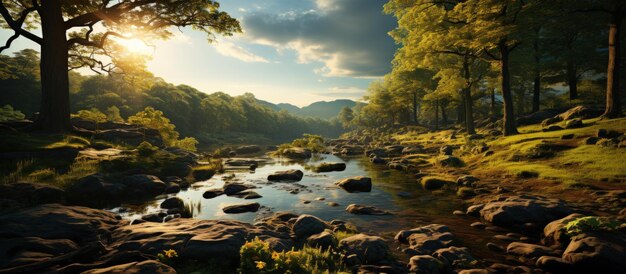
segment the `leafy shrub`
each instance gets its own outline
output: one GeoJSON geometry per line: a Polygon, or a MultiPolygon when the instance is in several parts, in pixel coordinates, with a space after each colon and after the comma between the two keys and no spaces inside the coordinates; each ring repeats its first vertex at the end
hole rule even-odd
{"type": "Polygon", "coordinates": [[[93,108],[89,110],[79,110],[77,114],[72,114],[72,117],[77,117],[81,119],[86,121],[93,122],[94,124],[95,129],[98,130],[98,123],[102,123],[107,121],[107,116],[99,110],[95,108],[93,108]]]}
{"type": "Polygon", "coordinates": [[[606,217],[590,216],[586,216],[571,221],[564,227],[566,234],[570,236],[574,236],[585,232],[594,231],[613,231],[618,230],[621,224],[619,221],[606,217]]]}
{"type": "Polygon", "coordinates": [[[144,157],[152,155],[157,151],[159,150],[158,147],[154,146],[148,142],[144,141],[137,146],[138,153],[140,156],[144,156],[144,157]]]}
{"type": "Polygon", "coordinates": [[[191,137],[187,137],[176,141],[174,146],[185,150],[194,152],[197,151],[196,145],[199,143],[195,138],[191,137]]]}
{"type": "Polygon", "coordinates": [[[25,118],[25,116],[22,112],[18,110],[14,110],[12,106],[10,105],[6,105],[0,108],[0,122],[2,122],[14,120],[21,120],[25,118]]]}
{"type": "Polygon", "coordinates": [[[174,129],[176,128],[164,114],[161,110],[156,110],[151,107],[146,107],[143,111],[139,112],[132,116],[128,117],[128,122],[132,124],[141,125],[146,127],[152,129],[158,130],[164,142],[168,146],[174,145],[180,134],[174,129]]]}
{"type": "Polygon", "coordinates": [[[270,249],[269,243],[262,241],[257,238],[252,241],[245,243],[240,250],[241,262],[239,271],[242,273],[261,273],[265,274],[300,273],[335,273],[345,271],[345,267],[341,262],[341,254],[328,250],[324,251],[321,249],[306,246],[300,250],[293,250],[285,252],[275,252],[270,249]]]}
{"type": "Polygon", "coordinates": [[[157,260],[167,265],[173,265],[176,258],[178,258],[178,255],[176,251],[172,249],[168,249],[170,250],[163,250],[161,253],[157,254],[157,260]]]}

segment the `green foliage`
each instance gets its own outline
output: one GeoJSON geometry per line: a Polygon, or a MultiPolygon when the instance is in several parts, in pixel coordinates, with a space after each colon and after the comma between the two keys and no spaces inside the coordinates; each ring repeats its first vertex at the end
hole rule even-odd
{"type": "Polygon", "coordinates": [[[137,150],[139,155],[144,157],[152,155],[157,151],[159,150],[159,148],[149,143],[150,142],[143,141],[137,146],[137,150]]]}
{"type": "MultiPolygon", "coordinates": [[[[324,138],[318,135],[308,134],[303,134],[303,138],[295,139],[285,147],[297,147],[310,149],[313,153],[320,153],[325,151],[326,147],[324,143],[324,138]]],[[[282,145],[278,150],[280,150],[286,146],[282,145]]]]}
{"type": "Polygon", "coordinates": [[[564,228],[567,235],[572,236],[587,232],[596,231],[615,231],[620,228],[620,226],[622,223],[614,219],[608,217],[588,216],[578,218],[567,223],[564,228]]]}
{"type": "Polygon", "coordinates": [[[353,110],[349,107],[345,106],[340,112],[338,116],[339,120],[342,124],[344,128],[350,128],[352,124],[352,122],[354,118],[354,114],[353,110]]]}
{"type": "Polygon", "coordinates": [[[10,105],[6,105],[1,108],[0,109],[0,122],[2,122],[14,120],[21,120],[25,118],[24,114],[18,110],[14,110],[12,106],[10,105]]]}
{"type": "Polygon", "coordinates": [[[199,142],[194,138],[192,137],[188,137],[178,140],[176,140],[174,146],[185,150],[194,152],[197,151],[196,144],[197,146],[199,142]]]}
{"type": "Polygon", "coordinates": [[[89,110],[79,110],[77,114],[73,114],[72,117],[76,117],[86,121],[93,122],[95,126],[95,129],[98,130],[98,123],[102,123],[107,121],[107,115],[106,115],[99,110],[95,108],[93,108],[89,110]]]}
{"type": "Polygon", "coordinates": [[[96,173],[100,170],[98,161],[90,160],[76,160],[70,165],[64,173],[52,168],[45,168],[37,169],[41,164],[33,160],[27,160],[18,162],[15,170],[3,178],[1,182],[4,183],[14,183],[22,181],[34,181],[40,183],[56,186],[61,188],[65,188],[69,186],[73,183],[86,176],[91,174],[96,173]]]}
{"type": "Polygon", "coordinates": [[[115,106],[108,107],[105,113],[108,121],[119,123],[123,123],[124,121],[125,120],[121,117],[119,108],[115,106]]]}
{"type": "Polygon", "coordinates": [[[333,273],[344,272],[347,270],[341,262],[341,255],[330,250],[325,251],[318,249],[306,246],[299,250],[293,250],[285,252],[276,252],[271,250],[268,243],[257,238],[252,241],[247,242],[240,248],[241,261],[239,271],[241,273],[262,273],[266,274],[274,273],[278,274],[287,273],[333,273]]]}
{"type": "Polygon", "coordinates": [[[151,107],[146,107],[143,111],[139,112],[134,115],[129,117],[128,120],[129,123],[143,126],[152,129],[158,130],[164,142],[168,146],[173,146],[178,138],[179,134],[175,129],[175,127],[168,118],[164,116],[163,112],[155,109],[151,107]]]}
{"type": "Polygon", "coordinates": [[[157,254],[157,260],[162,263],[172,266],[174,263],[174,259],[175,261],[177,257],[178,259],[178,254],[175,250],[171,249],[167,250],[163,250],[161,253],[157,254]]]}

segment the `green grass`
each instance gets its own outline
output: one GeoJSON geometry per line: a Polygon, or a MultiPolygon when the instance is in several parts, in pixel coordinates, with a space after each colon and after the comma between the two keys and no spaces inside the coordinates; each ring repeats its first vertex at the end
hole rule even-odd
{"type": "Polygon", "coordinates": [[[50,134],[36,134],[14,133],[8,134],[0,134],[0,151],[4,152],[25,151],[33,151],[49,149],[56,149],[67,148],[82,149],[87,147],[90,145],[90,141],[83,137],[72,135],[50,134]]]}
{"type": "Polygon", "coordinates": [[[61,171],[51,168],[44,168],[38,169],[38,165],[36,161],[33,160],[19,161],[16,166],[16,170],[4,177],[1,182],[5,184],[25,181],[26,182],[34,182],[65,188],[69,187],[71,184],[88,175],[99,172],[99,162],[92,160],[78,160],[72,163],[66,171],[61,171]]]}

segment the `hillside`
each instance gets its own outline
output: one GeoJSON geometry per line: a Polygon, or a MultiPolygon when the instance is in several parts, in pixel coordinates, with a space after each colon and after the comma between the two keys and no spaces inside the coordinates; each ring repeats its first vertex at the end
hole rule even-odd
{"type": "Polygon", "coordinates": [[[271,108],[275,110],[285,110],[294,115],[302,117],[307,117],[318,118],[328,120],[333,118],[337,116],[341,110],[343,108],[347,106],[352,108],[352,107],[356,106],[356,102],[348,99],[339,99],[332,101],[323,101],[315,102],[307,106],[301,108],[297,106],[291,104],[285,103],[281,103],[275,104],[262,100],[258,100],[260,104],[271,108]]]}

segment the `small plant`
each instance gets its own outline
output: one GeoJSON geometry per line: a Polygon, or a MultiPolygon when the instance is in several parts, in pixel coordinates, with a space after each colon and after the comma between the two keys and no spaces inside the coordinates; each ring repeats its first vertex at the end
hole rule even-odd
{"type": "Polygon", "coordinates": [[[175,141],[175,147],[176,147],[189,151],[196,152],[197,150],[196,145],[200,144],[199,143],[195,138],[191,137],[188,137],[175,141]]]}
{"type": "Polygon", "coordinates": [[[161,253],[157,254],[157,260],[162,263],[172,266],[174,264],[174,260],[179,257],[176,251],[172,249],[168,249],[170,250],[163,250],[161,253]]]}
{"type": "Polygon", "coordinates": [[[243,245],[240,251],[241,258],[240,273],[262,273],[266,274],[291,273],[338,273],[346,270],[344,265],[341,262],[341,254],[330,250],[325,251],[319,248],[314,248],[306,246],[299,250],[293,250],[285,252],[276,252],[271,250],[268,243],[257,238],[243,245]]]}
{"type": "Polygon", "coordinates": [[[586,216],[571,221],[564,227],[566,234],[570,236],[574,236],[585,232],[594,231],[615,231],[619,228],[621,224],[619,221],[606,217],[590,216],[586,216]]]}
{"type": "Polygon", "coordinates": [[[157,150],[158,152],[158,147],[154,146],[148,142],[144,141],[137,146],[138,154],[145,157],[153,155],[157,150]]]}

